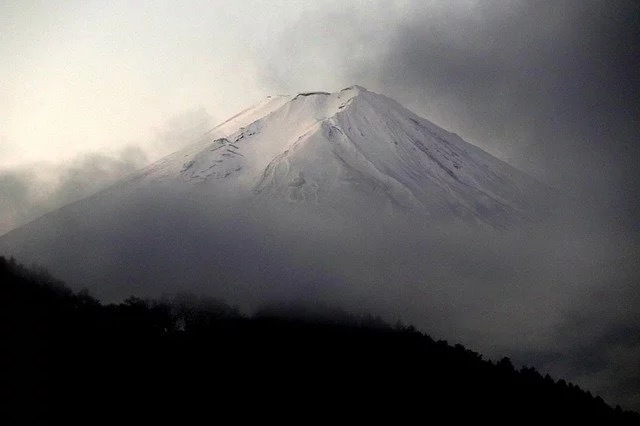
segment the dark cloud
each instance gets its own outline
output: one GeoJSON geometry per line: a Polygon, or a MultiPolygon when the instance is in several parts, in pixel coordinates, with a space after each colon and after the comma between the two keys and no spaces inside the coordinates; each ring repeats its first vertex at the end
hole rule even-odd
{"type": "Polygon", "coordinates": [[[550,338],[554,345],[554,351],[541,351],[536,348],[526,351],[514,351],[514,358],[523,363],[537,366],[558,377],[571,377],[582,386],[595,391],[611,403],[638,409],[640,404],[640,294],[637,287],[640,277],[634,262],[640,255],[637,241],[628,244],[635,247],[632,253],[622,244],[610,253],[609,258],[601,258],[593,276],[577,283],[585,288],[579,298],[564,308],[562,319],[554,328],[550,338]]]}
{"type": "Polygon", "coordinates": [[[638,152],[640,104],[640,7],[637,2],[616,2],[612,3],[564,1],[515,3],[508,7],[502,2],[482,2],[467,14],[452,14],[446,19],[418,13],[393,36],[391,45],[381,55],[379,76],[374,77],[382,86],[397,90],[427,112],[443,117],[461,132],[508,156],[521,167],[544,179],[574,190],[594,201],[610,201],[618,204],[628,202],[637,183],[635,164],[638,152]]]}
{"type": "Polygon", "coordinates": [[[638,407],[640,403],[640,329],[637,325],[640,320],[637,316],[634,323],[618,322],[603,330],[601,334],[594,337],[590,331],[594,318],[590,315],[584,315],[579,324],[563,324],[562,334],[566,334],[569,330],[584,338],[572,340],[582,340],[569,347],[562,353],[542,364],[542,368],[546,369],[558,376],[568,374],[588,389],[596,389],[598,393],[609,401],[628,407],[638,407]]]}

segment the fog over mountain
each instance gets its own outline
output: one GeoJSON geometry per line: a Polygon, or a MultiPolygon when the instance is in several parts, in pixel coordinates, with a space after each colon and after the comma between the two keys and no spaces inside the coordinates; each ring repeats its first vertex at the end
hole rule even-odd
{"type": "Polygon", "coordinates": [[[0,26],[6,29],[0,48],[0,126],[0,236],[0,254],[43,264],[74,286],[90,285],[93,293],[106,300],[174,291],[177,282],[186,290],[218,295],[249,310],[269,300],[320,299],[355,311],[365,310],[414,323],[432,334],[496,356],[511,355],[515,363],[529,363],[601,394],[609,402],[640,410],[639,208],[640,6],[637,1],[431,1],[219,2],[192,1],[171,3],[9,2],[0,5],[0,26]],[[393,99],[412,113],[389,107],[349,105],[340,91],[355,83],[393,99]],[[223,121],[256,102],[264,108],[234,127],[223,121]],[[250,124],[272,112],[279,116],[267,126],[250,124]],[[285,153],[299,136],[304,141],[285,153]],[[352,106],[358,114],[342,113],[352,106]]]}
{"type": "Polygon", "coordinates": [[[0,235],[18,227],[44,214],[93,194],[113,184],[153,161],[201,137],[204,132],[210,128],[212,118],[201,108],[184,112],[171,118],[154,130],[153,136],[142,145],[132,143],[115,152],[99,152],[79,153],[70,160],[61,163],[52,159],[0,168],[0,235]]]}
{"type": "Polygon", "coordinates": [[[514,358],[598,386],[592,371],[574,371],[575,360],[586,355],[601,358],[599,374],[617,375],[634,365],[617,351],[633,349],[620,327],[633,325],[634,304],[616,306],[616,316],[606,317],[584,337],[571,333],[571,346],[564,347],[555,336],[578,324],[590,295],[602,292],[628,296],[625,278],[634,272],[622,263],[614,271],[601,266],[629,254],[612,244],[606,247],[602,231],[597,229],[554,190],[382,96],[355,85],[337,92],[307,92],[296,95],[269,97],[205,133],[199,140],[135,173],[110,188],[47,215],[0,238],[0,249],[24,261],[41,264],[76,288],[89,283],[91,292],[109,302],[129,296],[152,297],[183,291],[207,294],[237,303],[249,311],[275,301],[321,301],[354,310],[379,313],[389,320],[402,319],[449,339],[459,339],[492,355],[511,354],[514,358]],[[591,344],[594,330],[596,342],[613,340],[608,334],[618,333],[607,351],[582,348],[591,344]]]}

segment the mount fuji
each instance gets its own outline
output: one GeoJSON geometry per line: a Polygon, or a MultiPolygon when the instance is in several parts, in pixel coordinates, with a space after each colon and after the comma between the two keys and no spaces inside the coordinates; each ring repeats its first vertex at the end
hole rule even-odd
{"type": "MultiPolygon", "coordinates": [[[[0,238],[0,252],[15,256],[22,262],[38,262],[71,284],[88,286],[100,296],[112,299],[133,293],[145,295],[175,290],[173,282],[191,282],[194,290],[211,289],[211,275],[216,276],[216,294],[238,300],[238,290],[245,296],[258,293],[257,282],[291,280],[317,282],[325,279],[327,264],[340,263],[337,258],[320,266],[314,264],[313,250],[341,253],[326,237],[330,233],[346,239],[350,223],[362,224],[374,219],[383,225],[372,228],[360,227],[358,235],[393,232],[393,222],[411,220],[423,224],[457,223],[485,228],[509,229],[537,221],[549,209],[539,202],[552,196],[548,188],[513,167],[412,112],[391,99],[355,85],[335,93],[310,92],[289,96],[271,96],[220,124],[197,141],[143,169],[110,188],[48,214],[0,238]],[[300,237],[323,240],[301,248],[300,237]],[[292,272],[291,264],[306,264],[292,272]]],[[[278,288],[273,297],[292,289],[278,288]]],[[[349,253],[349,242],[341,250],[349,253]]],[[[359,238],[353,230],[350,240],[359,238]]]]}
{"type": "Polygon", "coordinates": [[[279,200],[283,203],[325,207],[334,211],[353,212],[363,207],[388,212],[415,212],[428,221],[451,217],[502,228],[535,217],[537,206],[528,202],[530,194],[543,190],[540,184],[514,168],[406,109],[391,99],[368,91],[360,86],[354,86],[335,93],[311,92],[290,96],[270,97],[219,125],[198,142],[155,163],[130,180],[128,185],[140,187],[160,182],[214,188],[218,191],[256,199],[279,200]]]}

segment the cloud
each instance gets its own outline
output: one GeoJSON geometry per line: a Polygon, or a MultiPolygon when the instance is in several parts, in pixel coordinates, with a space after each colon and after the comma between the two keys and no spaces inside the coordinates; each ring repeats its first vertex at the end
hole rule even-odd
{"type": "MultiPolygon", "coordinates": [[[[559,351],[538,364],[556,375],[569,375],[587,389],[596,389],[606,400],[637,409],[640,405],[640,328],[640,316],[638,309],[640,298],[635,284],[639,277],[637,271],[620,282],[607,282],[608,289],[599,288],[587,301],[583,306],[577,306],[567,313],[564,321],[559,324],[554,335],[554,340],[560,343],[559,351]]],[[[525,354],[525,359],[532,354],[525,354]]]]}
{"type": "MultiPolygon", "coordinates": [[[[627,155],[636,151],[639,129],[632,118],[640,113],[637,96],[640,91],[640,79],[637,69],[640,47],[627,41],[639,38],[639,7],[638,3],[622,2],[616,8],[609,4],[582,2],[515,3],[507,8],[497,2],[481,2],[467,14],[444,20],[433,19],[432,15],[416,14],[394,37],[390,47],[382,55],[379,79],[384,87],[397,87],[404,92],[413,91],[433,103],[429,110],[444,108],[449,122],[468,134],[499,152],[503,152],[533,173],[563,186],[601,195],[608,194],[611,187],[624,185],[622,170],[633,171],[627,155]],[[534,164],[526,163],[528,157],[534,164]]],[[[627,191],[621,197],[618,202],[628,199],[627,191]]]]}
{"type": "Polygon", "coordinates": [[[74,161],[61,165],[41,163],[0,171],[0,234],[7,232],[50,211],[88,196],[118,181],[146,164],[148,156],[139,148],[131,146],[124,149],[113,157],[101,154],[93,153],[78,157],[74,161]]]}
{"type": "Polygon", "coordinates": [[[81,154],[71,161],[63,163],[47,163],[41,162],[0,169],[0,235],[28,222],[48,212],[91,195],[123,179],[128,175],[145,166],[151,161],[178,150],[200,137],[212,127],[212,119],[205,109],[201,107],[185,111],[170,118],[152,131],[153,136],[150,140],[127,146],[112,154],[96,152],[81,154]]]}
{"type": "Polygon", "coordinates": [[[638,348],[633,345],[638,301],[633,288],[639,277],[631,260],[637,253],[629,248],[638,246],[637,237],[603,230],[586,235],[584,229],[559,223],[522,231],[500,232],[440,223],[436,226],[408,218],[376,217],[373,211],[356,212],[349,218],[268,201],[240,203],[230,192],[225,198],[212,185],[182,190],[160,183],[137,191],[135,183],[125,191],[111,191],[88,202],[66,207],[63,215],[49,215],[0,239],[0,250],[26,263],[38,262],[76,288],[85,286],[105,301],[120,300],[126,296],[155,297],[183,291],[218,297],[251,311],[271,302],[318,302],[338,306],[352,312],[378,314],[390,322],[401,319],[436,337],[462,343],[494,359],[505,356],[574,381],[614,403],[633,402],[638,392],[623,381],[638,348]]]}
{"type": "Polygon", "coordinates": [[[143,145],[151,158],[158,158],[167,155],[180,149],[188,145],[196,140],[213,127],[213,118],[204,107],[199,107],[184,111],[175,115],[167,120],[159,127],[154,130],[154,137],[148,142],[143,145]]]}

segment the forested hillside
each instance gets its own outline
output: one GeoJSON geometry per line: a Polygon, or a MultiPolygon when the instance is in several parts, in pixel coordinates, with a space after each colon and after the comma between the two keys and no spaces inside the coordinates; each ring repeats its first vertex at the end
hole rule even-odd
{"type": "Polygon", "coordinates": [[[409,326],[389,326],[376,317],[350,315],[338,309],[280,306],[269,306],[249,317],[219,300],[183,295],[152,301],[130,298],[119,304],[104,305],[85,292],[74,293],[48,274],[0,257],[0,338],[1,408],[2,424],[104,423],[123,424],[184,424],[197,417],[199,424],[239,422],[250,418],[308,423],[322,418],[334,422],[345,420],[389,419],[428,423],[442,420],[542,421],[595,422],[602,424],[637,424],[639,415],[610,407],[600,398],[562,380],[557,381],[530,368],[516,369],[506,357],[495,364],[463,346],[435,340],[409,326]]]}

